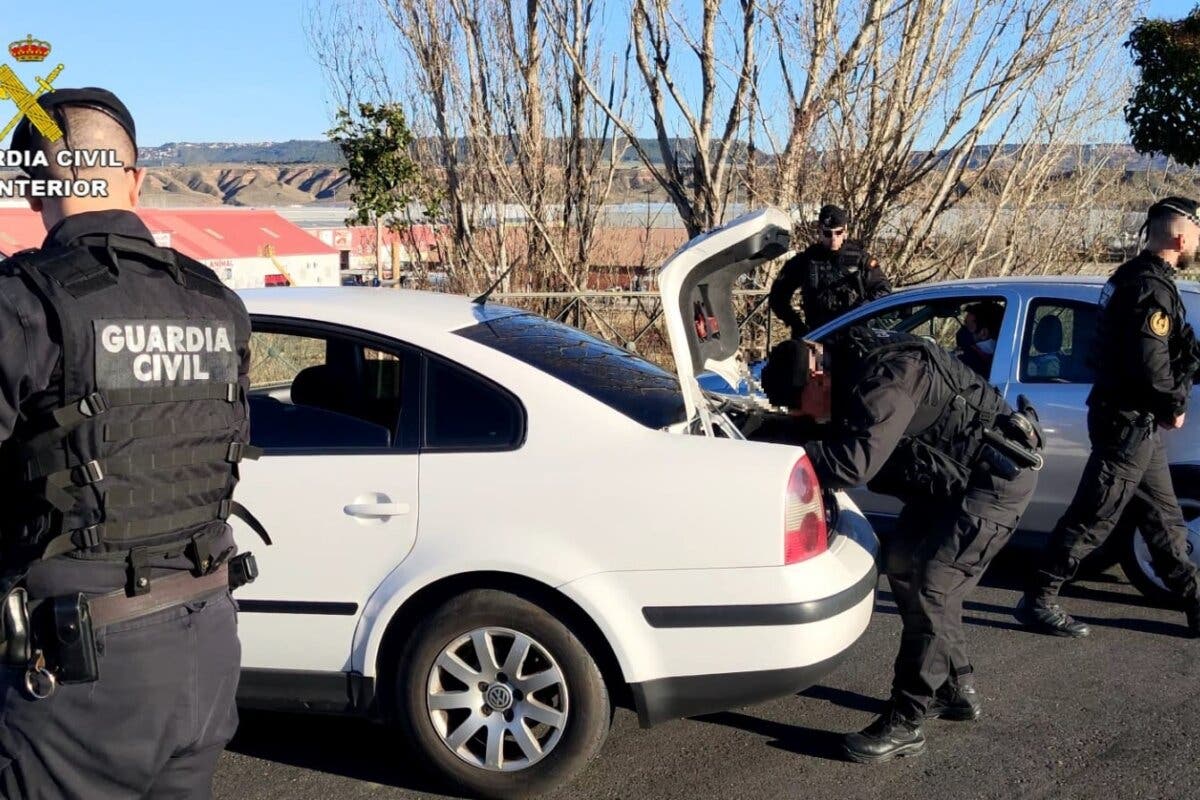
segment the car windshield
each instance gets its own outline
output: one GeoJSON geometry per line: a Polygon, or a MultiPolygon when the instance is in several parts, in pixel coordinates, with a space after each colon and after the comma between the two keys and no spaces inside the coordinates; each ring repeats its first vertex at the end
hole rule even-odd
{"type": "Polygon", "coordinates": [[[684,421],[687,416],[678,377],[633,354],[572,327],[532,314],[520,314],[489,320],[455,331],[459,335],[507,354],[555,377],[647,427],[662,428],[684,421]]]}

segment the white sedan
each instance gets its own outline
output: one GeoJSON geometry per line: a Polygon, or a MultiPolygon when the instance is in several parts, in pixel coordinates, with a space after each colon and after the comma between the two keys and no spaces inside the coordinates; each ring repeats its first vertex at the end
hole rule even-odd
{"type": "Polygon", "coordinates": [[[746,704],[804,689],[829,672],[867,627],[873,609],[877,543],[870,525],[846,496],[822,491],[801,448],[747,442],[697,387],[698,370],[733,365],[739,339],[728,292],[737,275],[786,249],[788,221],[780,212],[759,212],[678,251],[661,274],[679,377],[587,334],[521,310],[440,294],[362,288],[249,290],[242,294],[254,320],[251,415],[254,442],[266,449],[261,461],[244,463],[237,498],[265,524],[276,544],[264,549],[250,530],[236,526],[240,546],[256,552],[262,576],[238,592],[244,661],[239,697],[246,706],[374,715],[394,722],[434,769],[471,793],[494,797],[538,793],[569,779],[600,749],[615,705],[634,706],[643,725],[746,704]],[[696,313],[721,331],[693,324],[696,313]]]}

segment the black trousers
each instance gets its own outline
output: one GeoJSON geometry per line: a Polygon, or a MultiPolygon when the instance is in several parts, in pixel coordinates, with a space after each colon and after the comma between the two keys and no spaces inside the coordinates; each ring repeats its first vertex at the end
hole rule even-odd
{"type": "Polygon", "coordinates": [[[1037,602],[1048,603],[1075,574],[1081,561],[1107,539],[1127,511],[1147,542],[1155,570],[1167,586],[1187,604],[1199,603],[1196,569],[1187,555],[1187,527],[1171,479],[1161,435],[1152,421],[1137,422],[1131,417],[1091,408],[1087,418],[1092,449],[1073,500],[1057,524],[1029,593],[1037,602]]]}
{"type": "Polygon", "coordinates": [[[0,678],[0,797],[12,800],[125,800],[135,798],[209,798],[217,759],[237,728],[235,701],[240,661],[235,605],[227,593],[97,631],[100,679],[93,683],[60,686],[49,699],[32,700],[21,687],[24,671],[5,667],[0,678]]]}
{"type": "Polygon", "coordinates": [[[916,500],[906,504],[900,515],[895,533],[886,541],[884,566],[903,624],[900,649],[895,662],[892,698],[894,709],[913,722],[923,718],[936,691],[948,681],[963,681],[972,671],[962,619],[964,598],[975,588],[993,558],[1009,540],[1036,487],[1037,474],[1026,469],[1011,481],[978,469],[961,496],[916,500]]]}

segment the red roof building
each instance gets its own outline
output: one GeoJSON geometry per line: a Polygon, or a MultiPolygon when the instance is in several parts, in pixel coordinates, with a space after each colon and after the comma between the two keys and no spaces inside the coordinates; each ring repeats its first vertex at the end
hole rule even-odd
{"type": "Polygon", "coordinates": [[[277,256],[337,255],[338,251],[311,236],[302,229],[288,222],[273,211],[241,209],[139,209],[139,215],[164,246],[169,246],[200,260],[257,257],[266,255],[269,249],[277,256]],[[163,234],[170,235],[170,241],[160,241],[163,234]]]}
{"type": "Polygon", "coordinates": [[[40,246],[45,237],[46,232],[39,215],[35,214],[25,205],[0,208],[0,256],[7,256],[17,251],[40,246]]]}
{"type": "MultiPolygon", "coordinates": [[[[268,244],[276,256],[337,255],[338,251],[269,210],[247,209],[162,209],[140,208],[136,211],[161,246],[170,246],[198,260],[264,257],[268,244]]],[[[0,253],[7,255],[17,250],[40,246],[46,234],[40,218],[26,206],[0,207],[0,253]]]]}
{"type": "MultiPolygon", "coordinates": [[[[335,285],[339,284],[340,252],[270,210],[246,209],[164,209],[138,208],[137,212],[160,246],[171,247],[210,266],[226,283],[236,288],[275,284],[281,280],[298,285],[335,285]]],[[[7,255],[19,250],[40,246],[46,235],[40,217],[27,206],[0,207],[0,255],[7,255]]]]}

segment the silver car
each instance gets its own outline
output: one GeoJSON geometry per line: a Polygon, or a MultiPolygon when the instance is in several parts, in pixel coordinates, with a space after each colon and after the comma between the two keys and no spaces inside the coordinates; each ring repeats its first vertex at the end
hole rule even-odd
{"type": "MultiPolygon", "coordinates": [[[[1036,406],[1048,439],[1044,466],[1036,493],[1023,519],[1016,543],[1039,546],[1071,500],[1090,450],[1086,422],[1086,400],[1094,377],[1087,358],[1097,320],[1099,295],[1106,277],[1081,277],[978,279],[924,285],[899,291],[847,314],[814,331],[810,337],[819,340],[841,328],[854,323],[904,331],[932,339],[954,351],[956,334],[970,305],[990,300],[1003,306],[1003,316],[989,380],[1014,404],[1018,395],[1025,394],[1036,406]]],[[[1193,389],[1187,423],[1181,431],[1163,432],[1175,487],[1189,526],[1189,554],[1200,565],[1200,407],[1200,388],[1193,389]]],[[[1153,570],[1144,540],[1129,523],[1122,523],[1098,557],[1120,561],[1129,579],[1145,594],[1156,599],[1167,599],[1165,587],[1153,570]]],[[[885,531],[901,505],[892,498],[859,490],[854,499],[875,519],[877,529],[885,531]]],[[[1200,330],[1200,282],[1179,282],[1191,325],[1200,330]]]]}

